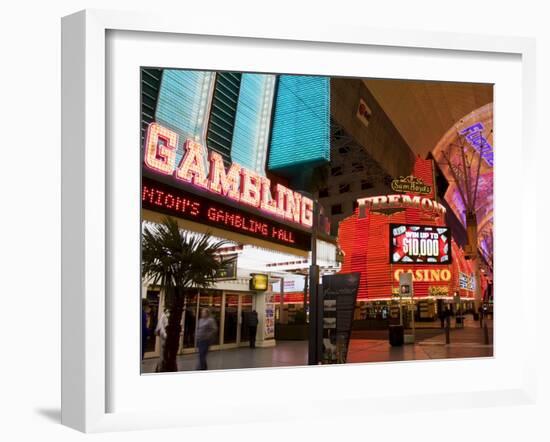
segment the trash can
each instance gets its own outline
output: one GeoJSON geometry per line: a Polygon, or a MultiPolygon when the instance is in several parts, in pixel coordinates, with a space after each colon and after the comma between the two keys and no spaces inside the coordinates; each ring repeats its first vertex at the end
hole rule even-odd
{"type": "Polygon", "coordinates": [[[391,346],[402,346],[404,343],[404,326],[402,325],[390,325],[389,328],[389,342],[391,346]]]}
{"type": "Polygon", "coordinates": [[[474,312],[473,315],[473,319],[474,321],[478,321],[479,319],[479,314],[476,312],[474,312]]]}

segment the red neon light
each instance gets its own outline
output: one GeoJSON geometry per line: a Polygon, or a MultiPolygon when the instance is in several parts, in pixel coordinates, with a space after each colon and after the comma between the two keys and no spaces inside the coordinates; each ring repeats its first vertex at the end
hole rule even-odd
{"type": "Polygon", "coordinates": [[[226,196],[238,202],[240,198],[239,187],[239,177],[241,168],[237,163],[232,164],[228,173],[226,175],[222,156],[218,153],[214,151],[210,151],[210,164],[209,189],[213,192],[226,196]]]}
{"type": "Polygon", "coordinates": [[[241,168],[241,189],[240,200],[252,206],[256,207],[260,207],[261,198],[262,182],[261,177],[257,174],[244,168],[241,168]]]}
{"type": "Polygon", "coordinates": [[[142,191],[142,201],[148,202],[150,204],[177,212],[183,214],[187,214],[193,216],[198,216],[200,212],[201,203],[190,199],[180,197],[153,187],[144,185],[142,191]]]}
{"type": "MultiPolygon", "coordinates": [[[[386,299],[392,295],[392,290],[398,287],[399,282],[395,280],[395,272],[400,269],[413,271],[418,277],[414,285],[415,297],[425,297],[430,295],[430,287],[445,287],[451,297],[456,290],[462,298],[469,299],[474,298],[474,292],[460,288],[459,273],[473,274],[473,263],[465,259],[463,252],[452,239],[448,243],[452,252],[452,264],[427,264],[409,263],[391,264],[389,259],[390,245],[390,224],[445,226],[444,212],[434,213],[433,207],[426,203],[406,206],[402,212],[386,214],[377,212],[374,207],[365,207],[365,216],[359,216],[359,209],[351,216],[340,222],[339,229],[339,243],[344,255],[342,273],[360,272],[361,276],[357,300],[386,299]]],[[[413,173],[434,189],[432,164],[431,160],[417,159],[413,173]]],[[[480,289],[484,290],[487,284],[486,280],[482,277],[480,289]]],[[[417,195],[409,195],[405,200],[412,200],[417,195]]],[[[434,190],[427,198],[434,198],[434,190]]]]}
{"type": "Polygon", "coordinates": [[[191,183],[204,188],[209,186],[208,185],[205,167],[203,162],[202,147],[200,144],[188,139],[185,144],[186,153],[182,158],[179,166],[175,173],[176,178],[186,182],[191,183]]]}
{"type": "Polygon", "coordinates": [[[148,128],[146,141],[145,164],[150,168],[158,172],[169,175],[172,174],[176,157],[176,151],[178,139],[178,134],[155,123],[151,123],[148,128]]]}
{"type": "Polygon", "coordinates": [[[262,197],[261,201],[260,208],[272,214],[280,217],[284,217],[284,210],[277,205],[277,201],[272,199],[271,194],[271,182],[268,178],[262,177],[262,197]]]}
{"type": "Polygon", "coordinates": [[[269,229],[267,223],[259,222],[242,215],[229,212],[225,210],[212,207],[209,207],[207,213],[208,217],[211,221],[240,229],[244,231],[260,234],[264,236],[269,236],[269,229]]]}
{"type": "Polygon", "coordinates": [[[290,245],[297,245],[295,233],[283,227],[279,227],[263,221],[252,216],[246,215],[230,209],[220,208],[214,204],[204,203],[191,197],[183,197],[153,185],[143,185],[142,190],[142,202],[160,209],[164,209],[176,215],[183,215],[200,220],[206,219],[212,224],[217,225],[221,228],[241,231],[246,234],[250,234],[290,245]]]}
{"type": "MultiPolygon", "coordinates": [[[[285,292],[284,294],[283,301],[285,304],[290,303],[290,304],[299,303],[303,303],[304,301],[304,293],[302,292],[285,292]]],[[[274,303],[277,303],[276,304],[280,302],[281,295],[278,293],[274,293],[274,303]]]]}
{"type": "Polygon", "coordinates": [[[300,219],[301,211],[301,195],[292,191],[284,186],[277,185],[277,192],[279,201],[278,203],[279,207],[284,207],[284,214],[285,218],[294,222],[298,223],[302,220],[300,219]]]}

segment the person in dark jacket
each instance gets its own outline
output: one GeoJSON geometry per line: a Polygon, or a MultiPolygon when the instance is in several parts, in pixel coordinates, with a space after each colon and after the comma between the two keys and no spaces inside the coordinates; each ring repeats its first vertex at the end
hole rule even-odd
{"type": "Polygon", "coordinates": [[[254,309],[248,316],[249,339],[249,341],[250,348],[255,348],[256,338],[257,329],[258,323],[258,314],[254,309]]]}
{"type": "Polygon", "coordinates": [[[441,327],[442,329],[445,328],[445,323],[446,315],[445,310],[443,307],[439,310],[438,314],[440,319],[441,327]]]}
{"type": "Polygon", "coordinates": [[[148,327],[147,312],[151,310],[147,301],[148,300],[142,300],[142,310],[141,333],[141,359],[143,360],[148,337],[149,337],[150,331],[148,327]]]}
{"type": "Polygon", "coordinates": [[[199,319],[196,333],[197,345],[199,352],[198,370],[207,370],[207,354],[210,346],[215,342],[218,335],[218,327],[215,319],[210,315],[210,311],[204,307],[201,311],[201,315],[199,319]]]}
{"type": "Polygon", "coordinates": [[[446,311],[446,326],[451,324],[451,318],[454,316],[453,309],[451,306],[447,305],[446,311]]]}
{"type": "Polygon", "coordinates": [[[195,337],[195,328],[196,324],[195,315],[195,309],[188,309],[185,311],[184,324],[184,347],[190,348],[194,347],[195,337]]]}

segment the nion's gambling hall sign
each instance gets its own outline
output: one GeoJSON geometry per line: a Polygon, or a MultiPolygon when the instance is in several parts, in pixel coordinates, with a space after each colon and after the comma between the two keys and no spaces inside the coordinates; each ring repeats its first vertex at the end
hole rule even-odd
{"type": "Polygon", "coordinates": [[[143,177],[142,182],[142,208],[148,209],[215,227],[243,234],[275,243],[308,251],[310,247],[310,235],[304,231],[290,227],[284,224],[259,216],[248,214],[232,207],[186,191],[182,189],[166,185],[143,177]]]}

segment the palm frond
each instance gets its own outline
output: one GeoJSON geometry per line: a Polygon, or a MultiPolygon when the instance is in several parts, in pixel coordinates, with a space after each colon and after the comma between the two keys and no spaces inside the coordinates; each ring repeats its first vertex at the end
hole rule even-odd
{"type": "Polygon", "coordinates": [[[161,224],[145,227],[142,236],[142,276],[150,280],[153,285],[159,286],[165,289],[193,287],[204,288],[210,286],[214,282],[216,273],[225,262],[219,256],[220,249],[228,243],[224,240],[214,241],[210,233],[200,234],[193,234],[180,230],[177,221],[170,217],[165,217],[161,224]]]}

